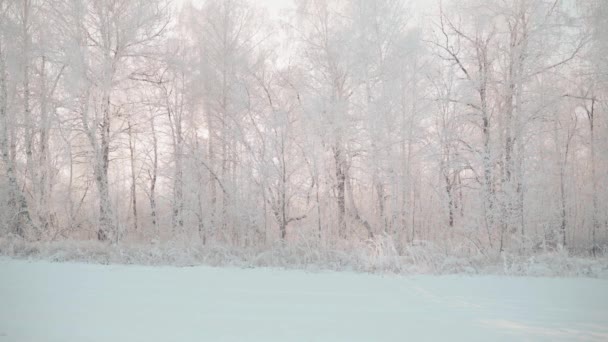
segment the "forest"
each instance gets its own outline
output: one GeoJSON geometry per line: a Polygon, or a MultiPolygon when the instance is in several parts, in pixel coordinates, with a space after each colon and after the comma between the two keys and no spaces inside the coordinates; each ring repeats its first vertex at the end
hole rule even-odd
{"type": "Polygon", "coordinates": [[[476,0],[423,2],[399,0],[297,0],[290,2],[239,0],[0,0],[0,237],[3,253],[12,245],[87,244],[96,248],[178,246],[182,250],[250,253],[288,260],[331,262],[337,253],[365,254],[371,260],[388,256],[409,260],[437,255],[498,260],[499,256],[557,252],[594,258],[608,252],[608,1],[595,0],[476,0]]]}

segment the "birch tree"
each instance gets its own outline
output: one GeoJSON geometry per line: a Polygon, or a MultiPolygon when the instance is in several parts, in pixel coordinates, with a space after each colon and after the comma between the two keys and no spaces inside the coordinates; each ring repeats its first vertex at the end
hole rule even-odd
{"type": "Polygon", "coordinates": [[[63,22],[72,33],[73,44],[79,48],[77,60],[86,93],[81,98],[80,119],[92,151],[92,162],[99,200],[99,229],[96,237],[102,241],[117,241],[118,237],[117,224],[110,197],[110,181],[109,172],[111,141],[113,137],[112,123],[115,112],[116,103],[113,92],[117,84],[124,80],[128,70],[129,60],[142,55],[147,47],[160,37],[167,24],[166,16],[168,5],[162,1],[151,2],[143,1],[124,1],[94,2],[83,1],[67,4],[63,11],[71,14],[73,18],[66,18],[63,22]]]}

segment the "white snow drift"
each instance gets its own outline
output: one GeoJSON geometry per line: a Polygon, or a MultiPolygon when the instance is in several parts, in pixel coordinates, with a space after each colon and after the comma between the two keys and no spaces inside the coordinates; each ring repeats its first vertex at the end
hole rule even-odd
{"type": "Polygon", "coordinates": [[[524,340],[608,340],[608,281],[600,279],[537,278],[485,276],[384,276],[346,273],[312,273],[266,269],[191,267],[184,268],[37,262],[0,259],[0,341],[236,341],[252,340],[353,341],[457,340],[475,341],[524,340]]]}

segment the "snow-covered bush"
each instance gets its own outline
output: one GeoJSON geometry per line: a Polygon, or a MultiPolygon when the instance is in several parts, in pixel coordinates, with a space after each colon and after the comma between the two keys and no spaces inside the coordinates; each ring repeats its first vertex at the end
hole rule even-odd
{"type": "Polygon", "coordinates": [[[15,236],[0,238],[0,255],[16,258],[33,259],[44,259],[59,262],[83,262],[87,263],[189,266],[199,265],[245,267],[274,267],[313,270],[327,270],[406,274],[501,274],[513,276],[576,276],[608,278],[608,257],[593,258],[570,255],[568,251],[562,248],[555,251],[538,253],[503,252],[498,258],[482,254],[448,253],[429,241],[416,240],[399,254],[390,236],[378,235],[372,239],[349,244],[323,246],[312,240],[301,240],[291,243],[277,243],[265,249],[237,248],[219,245],[191,245],[173,242],[146,244],[127,244],[109,245],[101,242],[68,240],[49,242],[29,242],[15,236]]]}

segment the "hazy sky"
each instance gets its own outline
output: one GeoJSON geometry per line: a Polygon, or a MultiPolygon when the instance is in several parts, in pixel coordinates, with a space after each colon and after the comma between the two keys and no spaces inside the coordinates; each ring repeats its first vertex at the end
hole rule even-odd
{"type": "MultiPolygon", "coordinates": [[[[293,0],[256,0],[251,2],[267,8],[268,8],[272,15],[278,15],[280,11],[289,7],[293,6],[293,0]]],[[[205,0],[175,0],[175,4],[179,6],[183,3],[190,1],[194,4],[200,4],[205,2],[205,0]]]]}
{"type": "MultiPolygon", "coordinates": [[[[294,0],[256,0],[251,2],[267,8],[272,16],[279,16],[281,11],[285,9],[289,9],[294,7],[294,0]]],[[[413,10],[418,11],[424,11],[437,6],[439,0],[403,0],[404,2],[409,3],[413,10]]],[[[192,0],[193,3],[202,3],[206,0],[192,0]]],[[[189,0],[176,0],[176,3],[179,4],[189,0]]]]}

